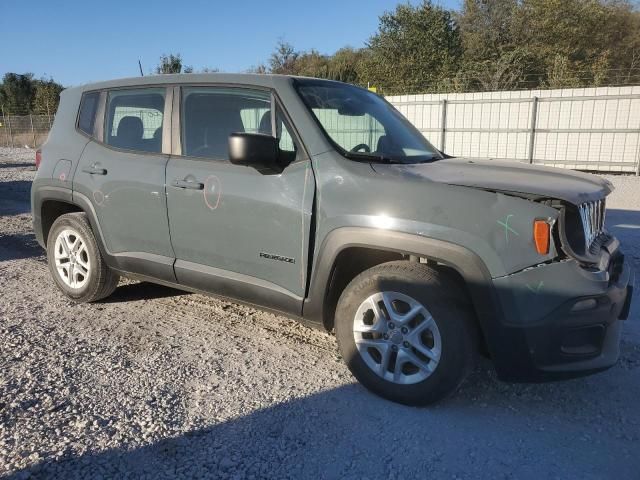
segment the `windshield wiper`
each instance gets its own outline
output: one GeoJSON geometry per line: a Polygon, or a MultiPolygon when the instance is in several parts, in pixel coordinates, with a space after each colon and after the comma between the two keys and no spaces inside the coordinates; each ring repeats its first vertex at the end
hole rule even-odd
{"type": "Polygon", "coordinates": [[[350,159],[358,161],[367,162],[376,162],[386,164],[402,164],[404,163],[384,155],[370,154],[366,153],[348,152],[344,152],[344,156],[350,159]]]}

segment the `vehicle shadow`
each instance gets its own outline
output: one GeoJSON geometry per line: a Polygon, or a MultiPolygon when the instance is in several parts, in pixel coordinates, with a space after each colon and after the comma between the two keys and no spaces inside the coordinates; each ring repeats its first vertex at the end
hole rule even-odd
{"type": "Polygon", "coordinates": [[[183,291],[173,288],[149,282],[138,282],[119,285],[112,295],[100,302],[103,303],[117,303],[142,300],[158,299],[190,294],[189,292],[183,291]]]}
{"type": "Polygon", "coordinates": [[[0,164],[0,169],[9,168],[15,168],[32,167],[35,171],[35,163],[33,162],[3,162],[1,163],[0,164]]]}
{"type": "Polygon", "coordinates": [[[609,231],[618,238],[621,242],[623,249],[627,249],[634,250],[640,248],[640,211],[634,210],[612,209],[607,209],[606,218],[606,225],[609,231]]]}
{"type": "Polygon", "coordinates": [[[38,244],[33,233],[23,234],[9,234],[5,235],[0,233],[0,262],[12,260],[29,258],[44,257],[45,253],[44,249],[38,244]]]}
{"type": "MultiPolygon", "coordinates": [[[[351,384],[277,404],[218,424],[190,430],[171,438],[158,439],[146,444],[141,441],[102,451],[92,451],[76,456],[71,453],[57,459],[47,459],[7,477],[12,479],[35,478],[68,478],[93,474],[108,478],[172,478],[181,474],[195,478],[420,478],[432,476],[443,478],[632,478],[640,462],[628,457],[629,445],[627,439],[608,436],[604,443],[599,440],[598,430],[603,424],[582,419],[574,406],[564,406],[566,391],[535,385],[525,389],[504,384],[503,390],[494,392],[491,404],[465,390],[446,403],[427,409],[417,409],[391,403],[369,393],[359,385],[351,384]]],[[[592,391],[590,399],[603,408],[620,399],[615,391],[610,399],[594,397],[592,391]]],[[[621,403],[622,415],[638,420],[634,407],[621,403]]],[[[495,390],[492,379],[484,378],[484,387],[495,390]]],[[[638,384],[630,386],[632,396],[640,393],[638,384]]],[[[212,402],[212,408],[221,409],[212,402]]]]}
{"type": "Polygon", "coordinates": [[[0,182],[0,216],[16,215],[30,212],[30,191],[32,182],[24,180],[14,180],[12,181],[0,182]]]}
{"type": "MultiPolygon", "coordinates": [[[[120,433],[108,424],[95,431],[78,432],[73,426],[57,435],[78,439],[88,450],[79,454],[70,449],[57,458],[53,450],[35,464],[7,476],[12,479],[90,476],[109,478],[170,478],[180,476],[220,478],[446,478],[514,478],[523,479],[558,478],[636,478],[640,465],[638,456],[640,413],[636,406],[640,391],[640,346],[637,325],[626,325],[620,364],[598,375],[555,383],[517,384],[499,382],[489,360],[483,360],[458,393],[438,405],[420,409],[394,404],[367,392],[359,384],[347,384],[286,401],[217,423],[213,418],[228,417],[234,406],[224,405],[218,392],[196,399],[210,405],[215,414],[191,428],[185,420],[181,432],[169,438],[151,437],[145,442],[140,434],[123,438],[115,448],[101,450],[97,447],[120,433]]],[[[640,212],[612,209],[608,216],[608,228],[621,239],[625,253],[639,269],[640,263],[640,212]]],[[[181,295],[181,291],[144,282],[120,286],[110,301],[123,301],[181,295]]],[[[181,403],[185,411],[176,412],[176,419],[189,416],[189,403],[196,401],[185,388],[181,403]]],[[[639,296],[635,297],[630,324],[637,323],[639,296]]],[[[291,385],[291,395],[301,395],[299,386],[291,385]]],[[[546,302],[562,292],[552,291],[546,302]]],[[[77,409],[85,408],[79,399],[77,409]]]]}

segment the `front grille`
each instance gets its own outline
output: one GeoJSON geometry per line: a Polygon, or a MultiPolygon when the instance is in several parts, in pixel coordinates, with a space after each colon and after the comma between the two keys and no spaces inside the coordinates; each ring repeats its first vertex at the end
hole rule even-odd
{"type": "Polygon", "coordinates": [[[582,203],[578,207],[579,213],[581,218],[585,243],[585,251],[591,251],[598,238],[605,233],[604,227],[606,210],[605,199],[601,199],[596,201],[582,203]]]}

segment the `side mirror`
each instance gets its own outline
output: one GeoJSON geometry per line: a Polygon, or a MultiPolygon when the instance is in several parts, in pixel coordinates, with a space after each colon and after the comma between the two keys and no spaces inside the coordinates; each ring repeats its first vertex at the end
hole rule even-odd
{"type": "Polygon", "coordinates": [[[278,141],[274,136],[256,133],[232,133],[229,137],[228,141],[229,151],[229,157],[232,164],[239,165],[250,166],[260,171],[267,170],[281,171],[282,169],[278,161],[278,141]]]}

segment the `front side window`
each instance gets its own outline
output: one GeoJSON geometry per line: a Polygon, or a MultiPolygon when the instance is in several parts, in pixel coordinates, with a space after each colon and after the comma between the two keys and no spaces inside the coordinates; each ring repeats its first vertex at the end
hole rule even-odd
{"type": "Polygon", "coordinates": [[[266,128],[266,123],[270,117],[271,95],[267,92],[256,90],[233,88],[203,87],[187,87],[182,89],[182,143],[183,155],[221,159],[228,159],[228,137],[234,133],[261,133],[266,128]]]}
{"type": "MultiPolygon", "coordinates": [[[[275,115],[276,127],[275,134],[278,141],[279,152],[283,163],[288,164],[295,160],[297,155],[298,149],[296,144],[293,139],[290,128],[285,120],[281,109],[277,106],[275,115]]],[[[269,109],[262,117],[258,133],[273,135],[274,133],[271,126],[271,111],[269,109]]]]}
{"type": "Polygon", "coordinates": [[[115,147],[131,150],[147,152],[162,152],[162,130],[164,111],[164,102],[165,88],[146,88],[132,90],[118,90],[109,92],[107,106],[107,116],[105,138],[106,143],[115,147]]]}
{"type": "MultiPolygon", "coordinates": [[[[259,133],[273,136],[270,92],[240,88],[200,87],[184,87],[182,91],[182,143],[183,155],[210,158],[224,160],[228,159],[228,137],[234,133],[259,133]]],[[[279,141],[280,152],[289,162],[296,158],[297,148],[281,112],[276,109],[276,135],[279,141]]]]}
{"type": "Polygon", "coordinates": [[[303,101],[313,114],[325,133],[346,157],[355,159],[403,163],[415,163],[431,161],[442,158],[441,154],[425,139],[423,135],[386,101],[377,95],[361,88],[337,82],[296,79],[296,88],[303,101]]]}
{"type": "Polygon", "coordinates": [[[83,93],[78,119],[78,128],[87,134],[93,136],[94,132],[95,119],[99,98],[99,92],[83,93]]]}

